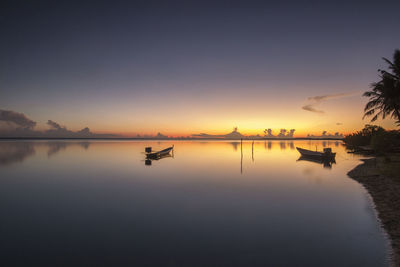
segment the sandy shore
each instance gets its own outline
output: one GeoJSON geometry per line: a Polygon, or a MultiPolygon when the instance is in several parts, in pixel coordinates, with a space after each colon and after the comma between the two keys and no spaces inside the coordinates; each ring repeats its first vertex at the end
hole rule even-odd
{"type": "Polygon", "coordinates": [[[348,173],[349,176],[363,185],[368,191],[372,197],[375,204],[378,216],[384,228],[388,234],[391,240],[392,252],[392,266],[400,266],[400,161],[394,157],[389,162],[382,157],[376,157],[378,158],[365,159],[363,164],[359,165],[348,173]]]}

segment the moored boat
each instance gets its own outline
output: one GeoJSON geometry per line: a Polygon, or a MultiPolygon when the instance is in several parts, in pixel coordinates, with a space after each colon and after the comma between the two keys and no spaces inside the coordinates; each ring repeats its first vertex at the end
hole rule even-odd
{"type": "Polygon", "coordinates": [[[306,157],[323,158],[334,158],[336,154],[337,153],[332,153],[332,152],[331,148],[324,148],[323,152],[317,151],[313,151],[297,147],[296,148],[302,156],[306,157]]]}
{"type": "Polygon", "coordinates": [[[172,146],[173,147],[169,147],[160,151],[151,152],[147,152],[146,154],[146,158],[151,159],[158,159],[167,156],[172,151],[174,147],[172,146]]]}

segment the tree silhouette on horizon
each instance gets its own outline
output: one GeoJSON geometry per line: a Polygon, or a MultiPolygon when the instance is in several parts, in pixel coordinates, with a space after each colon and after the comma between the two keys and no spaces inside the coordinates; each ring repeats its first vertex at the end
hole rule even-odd
{"type": "Polygon", "coordinates": [[[396,120],[396,124],[400,126],[400,50],[396,49],[393,56],[393,62],[385,58],[382,59],[389,65],[390,72],[384,70],[378,69],[380,79],[382,80],[371,84],[372,90],[365,93],[362,95],[370,98],[364,109],[364,114],[363,118],[373,116],[371,122],[375,121],[381,116],[383,120],[388,116],[396,120]]]}

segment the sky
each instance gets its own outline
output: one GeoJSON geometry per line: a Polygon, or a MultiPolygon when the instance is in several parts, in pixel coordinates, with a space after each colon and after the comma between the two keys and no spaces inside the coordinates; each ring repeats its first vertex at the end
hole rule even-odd
{"type": "MultiPolygon", "coordinates": [[[[272,128],[277,134],[280,128],[296,129],[296,135],[318,134],[323,131],[348,133],[360,129],[370,121],[362,119],[364,106],[368,99],[361,96],[378,77],[377,69],[387,67],[381,57],[392,58],[395,49],[400,48],[400,30],[399,1],[153,1],[97,1],[93,2],[53,1],[5,1],[0,11],[0,109],[21,113],[36,122],[35,129],[48,130],[50,120],[75,131],[89,127],[91,132],[120,134],[125,136],[162,133],[173,136],[201,133],[217,134],[230,132],[235,126],[244,134],[261,134],[265,128],[272,128]]],[[[396,128],[392,119],[376,122],[386,128],[396,128]]]]}

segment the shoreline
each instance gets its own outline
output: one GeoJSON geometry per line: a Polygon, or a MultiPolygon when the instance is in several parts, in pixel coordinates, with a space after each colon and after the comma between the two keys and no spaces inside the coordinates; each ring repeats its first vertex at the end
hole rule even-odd
{"type": "Polygon", "coordinates": [[[400,266],[400,176],[397,168],[400,168],[400,161],[387,161],[382,157],[376,157],[362,160],[364,162],[348,172],[348,176],[361,184],[368,192],[371,196],[379,219],[382,226],[387,233],[391,249],[389,262],[390,266],[400,266]]]}
{"type": "MultiPolygon", "coordinates": [[[[62,137],[0,137],[0,141],[3,140],[128,140],[163,141],[177,140],[190,141],[239,141],[242,139],[233,138],[175,138],[141,138],[127,137],[103,138],[87,137],[89,138],[81,137],[72,137],[68,138],[62,137]]],[[[343,138],[314,138],[304,137],[282,138],[247,138],[243,137],[242,140],[245,141],[270,141],[274,140],[281,141],[309,140],[324,141],[343,141],[343,138]]]]}

